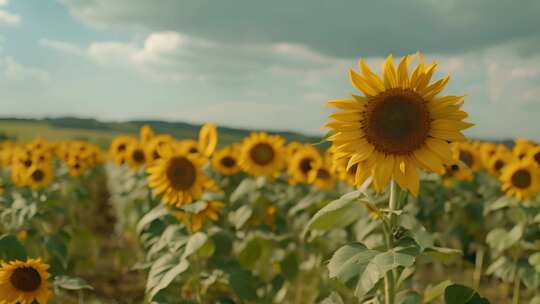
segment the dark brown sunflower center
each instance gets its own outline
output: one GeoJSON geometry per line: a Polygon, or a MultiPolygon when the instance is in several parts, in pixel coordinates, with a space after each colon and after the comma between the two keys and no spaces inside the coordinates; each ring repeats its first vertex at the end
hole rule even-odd
{"type": "Polygon", "coordinates": [[[347,172],[347,174],[351,176],[355,176],[356,174],[356,172],[358,168],[358,164],[353,164],[355,165],[351,166],[347,172]]]}
{"type": "Polygon", "coordinates": [[[145,155],[143,151],[138,149],[133,152],[133,158],[137,163],[141,163],[145,161],[145,155]]]}
{"type": "Polygon", "coordinates": [[[35,169],[37,170],[34,170],[31,176],[34,181],[38,182],[42,181],[45,176],[44,172],[40,169],[35,169]]]}
{"type": "Polygon", "coordinates": [[[318,179],[322,179],[325,180],[330,178],[330,175],[328,171],[324,169],[319,169],[317,172],[317,177],[318,179]]]}
{"type": "Polygon", "coordinates": [[[458,165],[454,164],[450,166],[450,168],[452,172],[456,172],[460,170],[458,169],[460,169],[458,165]]]}
{"type": "Polygon", "coordinates": [[[466,151],[460,151],[459,156],[460,161],[461,161],[466,165],[469,167],[472,167],[474,157],[470,152],[466,151]]]}
{"type": "Polygon", "coordinates": [[[310,173],[308,172],[312,169],[312,165],[311,164],[313,160],[310,158],[304,158],[300,161],[299,166],[299,167],[302,173],[305,174],[310,173]]]}
{"type": "Polygon", "coordinates": [[[250,156],[253,161],[257,164],[262,166],[267,165],[272,162],[275,156],[275,153],[273,148],[270,144],[264,143],[257,143],[250,151],[250,156]]]}
{"type": "Polygon", "coordinates": [[[515,172],[514,173],[511,178],[511,181],[514,186],[518,188],[524,189],[529,187],[530,186],[532,181],[532,177],[529,171],[524,169],[520,169],[515,172]]]}
{"type": "Polygon", "coordinates": [[[409,154],[423,145],[429,134],[431,121],[428,109],[422,97],[410,90],[396,89],[391,89],[374,97],[367,103],[366,112],[366,118],[363,122],[366,139],[380,152],[388,154],[409,154]]]}
{"type": "Polygon", "coordinates": [[[495,160],[494,169],[497,173],[498,172],[504,167],[505,164],[506,163],[501,160],[497,160],[496,162],[495,160]]]}
{"type": "Polygon", "coordinates": [[[224,167],[231,168],[235,166],[236,164],[236,160],[233,158],[229,156],[226,156],[222,158],[220,162],[224,167]]]}
{"type": "Polygon", "coordinates": [[[78,170],[78,168],[79,170],[81,166],[80,163],[78,163],[78,162],[74,164],[73,167],[78,170]]]}
{"type": "Polygon", "coordinates": [[[126,146],[125,144],[121,144],[117,147],[117,151],[121,152],[126,150],[126,146]]]}
{"type": "Polygon", "coordinates": [[[520,160],[524,158],[526,155],[526,153],[522,152],[523,153],[519,153],[518,157],[520,160]]]}
{"type": "Polygon", "coordinates": [[[25,160],[23,163],[25,167],[30,167],[32,164],[32,160],[28,159],[29,160],[25,160]]]}
{"type": "Polygon", "coordinates": [[[538,153],[534,154],[533,158],[537,164],[538,163],[540,166],[540,152],[536,152],[538,153]]]}
{"type": "Polygon", "coordinates": [[[156,160],[160,158],[160,155],[157,150],[154,150],[152,154],[153,161],[154,160],[156,160]]]}
{"type": "Polygon", "coordinates": [[[189,149],[189,153],[198,153],[198,149],[196,147],[192,147],[189,149]]]}
{"type": "Polygon", "coordinates": [[[197,173],[196,168],[190,160],[185,157],[174,157],[169,161],[169,165],[166,171],[166,175],[172,186],[174,188],[178,190],[186,190],[190,188],[195,182],[197,173]]]}
{"type": "Polygon", "coordinates": [[[27,292],[31,292],[35,291],[40,287],[42,280],[40,275],[38,271],[31,267],[21,267],[23,268],[18,268],[14,270],[10,278],[10,282],[14,288],[20,291],[27,292]]]}

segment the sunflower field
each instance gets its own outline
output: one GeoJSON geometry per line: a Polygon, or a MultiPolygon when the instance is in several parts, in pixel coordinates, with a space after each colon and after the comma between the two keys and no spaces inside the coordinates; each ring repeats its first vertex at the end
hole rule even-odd
{"type": "Polygon", "coordinates": [[[335,110],[323,127],[329,131],[320,143],[288,142],[281,136],[254,131],[240,143],[222,145],[216,124],[207,123],[200,128],[198,139],[178,138],[156,132],[149,124],[141,128],[139,135],[128,134],[116,136],[107,148],[82,140],[54,141],[37,138],[29,142],[0,141],[0,304],[91,303],[192,303],[225,304],[240,303],[345,304],[349,303],[390,304],[444,303],[449,304],[522,303],[540,304],[540,145],[521,137],[510,144],[467,139],[462,132],[473,126],[462,107],[466,96],[449,96],[442,93],[450,78],[432,79],[438,64],[425,62],[421,54],[412,54],[395,61],[391,54],[386,59],[379,74],[360,59],[358,70],[350,70],[349,77],[358,95],[325,103],[335,110]]]}

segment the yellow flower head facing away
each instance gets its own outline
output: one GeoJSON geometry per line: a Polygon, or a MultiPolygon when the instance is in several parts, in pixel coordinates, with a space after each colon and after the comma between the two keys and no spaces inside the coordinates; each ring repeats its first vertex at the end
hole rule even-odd
{"type": "Polygon", "coordinates": [[[199,132],[198,145],[198,149],[202,155],[206,157],[210,157],[214,151],[217,145],[218,137],[217,128],[215,124],[211,123],[205,123],[201,128],[199,132]]]}
{"type": "Polygon", "coordinates": [[[506,193],[507,196],[514,197],[522,201],[527,200],[540,191],[540,171],[536,165],[531,160],[517,160],[503,168],[500,178],[502,191],[506,193]]]}
{"type": "Polygon", "coordinates": [[[438,96],[449,81],[449,76],[432,82],[432,77],[437,67],[436,63],[425,64],[422,56],[418,54],[418,63],[410,73],[407,66],[413,56],[409,55],[402,57],[397,67],[394,66],[393,56],[389,55],[383,63],[382,76],[375,74],[362,59],[359,63],[361,73],[351,70],[350,75],[353,86],[362,92],[364,96],[352,95],[352,98],[329,101],[327,104],[341,110],[330,115],[330,121],[324,125],[334,132],[328,139],[333,142],[335,158],[343,158],[347,160],[347,170],[356,165],[355,185],[362,184],[369,176],[373,176],[373,184],[376,190],[381,191],[392,178],[403,188],[416,196],[419,190],[418,168],[440,174],[444,173],[444,165],[453,164],[454,160],[449,142],[463,141],[467,138],[461,132],[474,124],[462,121],[469,116],[461,109],[465,96],[438,96]]]}
{"type": "Polygon", "coordinates": [[[48,272],[49,266],[41,261],[41,259],[29,259],[26,261],[11,261],[6,263],[2,263],[0,270],[0,300],[4,300],[0,303],[10,303],[31,304],[35,301],[41,304],[47,304],[51,297],[51,293],[48,280],[50,276],[48,272]]]}

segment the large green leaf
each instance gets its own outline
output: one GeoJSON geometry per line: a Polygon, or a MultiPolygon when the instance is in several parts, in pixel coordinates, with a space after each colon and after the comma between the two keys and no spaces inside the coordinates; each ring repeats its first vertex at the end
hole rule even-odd
{"type": "Polygon", "coordinates": [[[335,292],[332,292],[329,296],[322,300],[319,304],[345,304],[340,296],[340,295],[335,292]]]}
{"type": "Polygon", "coordinates": [[[140,235],[147,227],[149,225],[155,220],[160,218],[168,214],[170,212],[169,211],[165,205],[160,204],[154,208],[144,215],[138,223],[136,228],[137,234],[138,235],[140,235]]]}
{"type": "Polygon", "coordinates": [[[422,302],[422,297],[416,291],[408,290],[404,290],[406,291],[399,292],[396,296],[396,303],[399,304],[421,304],[422,302]]]}
{"type": "Polygon", "coordinates": [[[444,296],[446,304],[489,304],[488,300],[480,297],[478,293],[474,290],[468,287],[462,285],[456,284],[448,286],[445,290],[445,294],[444,296]]]}
{"type": "Polygon", "coordinates": [[[257,183],[254,179],[247,178],[243,180],[233,192],[230,197],[230,202],[235,202],[241,199],[257,189],[257,183]]]}
{"type": "Polygon", "coordinates": [[[243,227],[244,224],[249,220],[252,215],[253,211],[251,207],[248,205],[244,205],[242,206],[236,210],[228,214],[228,218],[229,222],[233,224],[237,230],[243,227]]]}
{"type": "Polygon", "coordinates": [[[151,299],[160,291],[168,287],[174,279],[184,272],[189,268],[189,261],[182,259],[179,264],[176,265],[164,272],[162,277],[160,278],[159,283],[154,286],[150,291],[149,295],[151,299]]]}
{"type": "Polygon", "coordinates": [[[331,202],[316,213],[307,224],[304,232],[304,236],[309,230],[315,230],[326,231],[331,229],[344,227],[350,224],[360,217],[363,213],[363,205],[359,199],[362,194],[357,191],[352,193],[355,195],[347,194],[339,199],[331,202]]]}
{"type": "Polygon", "coordinates": [[[523,225],[516,225],[513,229],[508,232],[501,228],[496,228],[489,232],[486,238],[488,245],[492,248],[497,251],[503,251],[511,247],[518,242],[521,238],[523,234],[523,225]]]}
{"type": "Polygon", "coordinates": [[[69,290],[93,289],[94,288],[87,283],[87,282],[80,278],[77,278],[65,276],[56,276],[53,283],[55,287],[55,288],[59,288],[69,290]]]}
{"type": "Polygon", "coordinates": [[[328,264],[329,276],[332,278],[339,278],[342,282],[347,283],[356,278],[357,279],[365,270],[369,262],[381,252],[369,249],[364,245],[360,243],[352,243],[339,248],[333,255],[328,264]]]}
{"type": "Polygon", "coordinates": [[[14,260],[26,260],[27,256],[26,250],[24,246],[19,242],[15,236],[6,234],[7,235],[0,236],[0,259],[7,261],[14,260]]]}
{"type": "Polygon", "coordinates": [[[444,294],[447,287],[453,284],[450,280],[446,280],[434,286],[429,286],[426,290],[425,289],[423,302],[425,303],[429,303],[434,300],[440,297],[444,294]]]}
{"type": "Polygon", "coordinates": [[[197,232],[190,237],[187,243],[185,251],[183,256],[183,260],[195,253],[205,245],[207,241],[211,241],[205,233],[201,232],[197,232]]]}

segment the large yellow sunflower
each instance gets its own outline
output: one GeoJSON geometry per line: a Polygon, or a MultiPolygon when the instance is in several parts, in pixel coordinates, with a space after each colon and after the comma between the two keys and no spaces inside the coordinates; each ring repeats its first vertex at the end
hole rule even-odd
{"type": "Polygon", "coordinates": [[[300,183],[307,183],[309,174],[312,169],[321,167],[323,160],[318,150],[310,145],[304,145],[303,147],[299,148],[289,161],[287,171],[289,179],[289,183],[293,185],[300,183]]]}
{"type": "Polygon", "coordinates": [[[444,172],[444,164],[453,164],[453,159],[449,142],[466,140],[461,131],[473,125],[462,120],[468,116],[461,108],[464,96],[437,96],[449,81],[447,76],[430,84],[437,63],[425,64],[420,55],[418,64],[409,75],[408,66],[411,56],[407,55],[402,58],[396,69],[393,63],[393,56],[389,55],[383,64],[383,77],[376,76],[362,59],[359,63],[362,75],[350,70],[350,76],[353,86],[363,92],[364,96],[352,95],[351,99],[341,99],[328,102],[328,104],[342,110],[329,116],[332,120],[325,125],[333,130],[334,134],[328,138],[336,147],[336,157],[348,159],[348,168],[358,164],[355,184],[361,184],[372,174],[375,188],[381,192],[390,179],[394,179],[401,187],[416,195],[419,188],[418,167],[441,174],[444,172]]]}
{"type": "Polygon", "coordinates": [[[509,196],[513,196],[520,200],[527,200],[534,194],[540,191],[540,172],[536,165],[529,160],[520,160],[522,161],[517,161],[504,167],[501,175],[499,176],[502,183],[502,190],[509,196]]]}
{"type": "Polygon", "coordinates": [[[232,175],[238,173],[241,169],[239,166],[239,158],[238,160],[239,152],[239,148],[236,146],[228,146],[216,151],[213,156],[211,164],[214,169],[219,173],[223,175],[232,175]]]}
{"type": "Polygon", "coordinates": [[[246,172],[254,176],[274,176],[282,169],[285,163],[284,154],[285,156],[283,145],[284,141],[282,137],[277,135],[269,135],[263,132],[257,133],[253,132],[249,137],[245,138],[242,145],[240,163],[241,168],[246,172]]]}
{"type": "Polygon", "coordinates": [[[0,270],[0,303],[13,304],[17,303],[24,304],[33,304],[35,300],[38,304],[47,304],[51,296],[48,280],[50,276],[48,272],[49,266],[45,264],[39,259],[29,259],[26,261],[13,261],[6,263],[2,263],[0,270]]]}
{"type": "Polygon", "coordinates": [[[172,149],[162,149],[162,153],[161,158],[155,161],[148,167],[147,171],[149,174],[147,178],[149,186],[153,189],[157,195],[162,195],[161,200],[164,204],[170,205],[174,205],[178,207],[190,203],[195,199],[200,198],[205,190],[217,190],[214,182],[202,171],[201,167],[206,161],[205,159],[196,154],[183,153],[172,149]]]}

